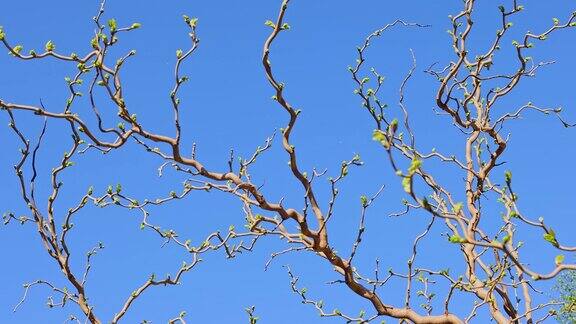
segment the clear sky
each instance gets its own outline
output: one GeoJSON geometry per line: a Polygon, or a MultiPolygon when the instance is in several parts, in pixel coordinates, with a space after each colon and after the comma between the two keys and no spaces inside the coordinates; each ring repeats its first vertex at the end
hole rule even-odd
{"type": "MultiPolygon", "coordinates": [[[[356,48],[368,33],[398,18],[431,25],[428,29],[396,29],[374,42],[368,53],[368,63],[386,76],[384,100],[390,105],[392,114],[398,114],[398,88],[411,63],[409,48],[413,49],[419,66],[405,93],[419,147],[462,156],[465,138],[446,117],[433,112],[437,82],[422,71],[436,61],[443,66],[454,58],[446,31],[451,26],[447,15],[457,13],[462,1],[363,1],[293,0],[286,18],[292,29],[281,35],[272,48],[272,61],[279,79],[286,83],[286,98],[303,111],[293,137],[304,169],[318,168],[336,176],[341,162],[359,152],[366,165],[353,169],[343,183],[331,229],[331,240],[338,251],[350,251],[360,216],[359,196],[374,194],[382,184],[387,188],[368,214],[366,236],[357,260],[357,269],[366,274],[373,272],[375,259],[379,257],[384,271],[390,267],[404,272],[414,235],[423,231],[430,217],[422,212],[391,219],[388,214],[402,210],[403,191],[380,146],[371,140],[372,124],[353,93],[354,85],[346,68],[355,62],[356,48]]],[[[263,22],[276,17],[280,1],[160,1],[108,0],[104,19],[115,18],[122,27],[139,21],[143,28],[122,36],[115,56],[135,48],[138,54],[127,62],[124,73],[125,94],[141,122],[153,131],[173,135],[169,98],[176,50],[190,44],[181,14],[199,18],[200,48],[182,70],[192,78],[182,92],[183,143],[197,143],[198,159],[214,170],[225,170],[230,148],[245,157],[288,120],[285,112],[270,99],[272,93],[260,64],[262,45],[270,30],[263,22]]],[[[335,323],[339,320],[320,319],[313,308],[302,304],[291,291],[284,265],[290,265],[311,297],[324,300],[327,309],[337,308],[355,314],[370,306],[343,286],[324,284],[339,278],[324,260],[305,252],[278,258],[266,272],[263,267],[271,253],[287,247],[273,237],[262,240],[253,252],[228,260],[221,251],[204,256],[204,262],[183,278],[180,287],[155,287],[138,300],[125,319],[125,323],[138,323],[145,318],[161,324],[186,309],[190,323],[241,323],[248,320],[243,308],[254,304],[262,323],[335,323]]],[[[106,321],[118,310],[127,296],[153,272],[161,274],[175,271],[187,257],[172,244],[161,248],[162,240],[151,232],[139,230],[140,215],[124,210],[89,208],[77,217],[71,237],[75,269],[80,271],[85,253],[100,240],[107,247],[95,257],[87,288],[97,312],[106,321]]],[[[493,173],[503,175],[505,169],[512,170],[521,208],[535,218],[542,215],[568,245],[574,245],[575,218],[573,205],[575,173],[571,171],[576,152],[574,130],[563,128],[556,118],[529,113],[502,131],[513,134],[503,160],[508,162],[493,173]]],[[[29,300],[14,314],[11,310],[21,297],[23,283],[43,278],[64,285],[61,273],[43,249],[33,226],[11,225],[0,229],[0,323],[62,323],[69,314],[80,314],[74,307],[48,310],[44,303],[52,293],[41,287],[30,292],[29,300]]],[[[63,175],[64,190],[57,208],[63,214],[91,185],[102,194],[109,184],[122,183],[126,193],[139,198],[154,198],[182,188],[183,177],[170,171],[159,179],[157,169],[162,162],[133,144],[105,156],[92,151],[75,159],[76,165],[63,175]]],[[[91,20],[98,8],[98,1],[4,1],[0,6],[0,22],[11,42],[23,44],[25,49],[41,49],[50,38],[62,52],[88,53],[94,25],[91,20]]],[[[497,108],[504,114],[529,101],[544,107],[563,106],[566,119],[576,121],[574,86],[576,29],[555,33],[548,42],[538,44],[531,54],[536,61],[557,61],[541,70],[535,79],[525,80],[511,96],[497,108]]],[[[8,55],[0,55],[0,99],[37,105],[41,98],[49,110],[61,111],[68,94],[64,78],[77,68],[52,60],[21,62],[8,55]]],[[[213,230],[225,231],[232,224],[241,229],[244,218],[239,201],[220,193],[195,193],[184,200],[151,211],[153,220],[199,243],[213,230]]],[[[303,193],[286,166],[287,157],[277,137],[272,151],[261,158],[253,170],[254,182],[265,185],[262,190],[275,201],[285,196],[285,206],[301,209],[303,193]]],[[[18,143],[10,129],[0,127],[0,210],[26,213],[26,207],[19,197],[12,167],[18,157],[18,143]]],[[[571,1],[539,1],[525,1],[525,11],[515,17],[512,34],[517,36],[528,30],[538,32],[551,25],[553,17],[566,18],[576,7],[571,1]]],[[[48,124],[46,143],[39,153],[40,175],[37,194],[46,195],[50,187],[46,175],[70,146],[67,125],[52,119],[48,124]]],[[[423,266],[459,270],[459,249],[440,235],[447,230],[438,222],[424,244],[418,262],[423,266]]],[[[498,27],[498,2],[480,1],[471,46],[478,52],[486,49],[498,27]]],[[[525,260],[544,273],[552,269],[555,252],[541,238],[541,233],[527,231],[525,260]]],[[[435,176],[462,197],[462,172],[437,164],[435,176]]],[[[404,282],[397,280],[381,291],[383,299],[398,306],[403,302],[404,282]]],[[[41,125],[37,117],[19,113],[16,118],[30,137],[35,138],[41,125]]],[[[493,67],[499,71],[511,71],[516,67],[511,52],[505,48],[493,67]]],[[[453,300],[453,312],[468,314],[472,305],[469,296],[453,300]]],[[[322,206],[329,204],[327,181],[318,189],[322,206]]],[[[550,283],[543,283],[537,302],[547,301],[550,283]]],[[[501,210],[495,201],[488,210],[497,221],[501,210]]],[[[76,108],[79,114],[90,113],[86,98],[76,108]]],[[[440,285],[435,309],[439,311],[445,292],[440,285]]],[[[6,113],[0,114],[0,126],[9,123],[6,113]]],[[[503,44],[509,47],[514,37],[509,35],[503,44]]]]}

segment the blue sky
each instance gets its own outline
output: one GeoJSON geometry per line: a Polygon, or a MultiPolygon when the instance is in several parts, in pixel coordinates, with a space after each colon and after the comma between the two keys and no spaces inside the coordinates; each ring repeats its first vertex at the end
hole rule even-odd
{"type": "MultiPolygon", "coordinates": [[[[276,75],[285,83],[287,100],[303,111],[293,137],[304,169],[324,169],[336,176],[341,162],[359,152],[366,165],[352,170],[340,188],[341,194],[330,230],[332,241],[338,251],[349,251],[355,235],[360,213],[359,196],[374,194],[382,184],[387,188],[368,214],[366,236],[356,262],[363,273],[372,273],[375,258],[381,259],[382,269],[404,271],[414,235],[424,230],[429,216],[418,212],[396,219],[386,215],[402,209],[403,194],[399,179],[392,172],[382,149],[371,140],[372,124],[353,93],[354,86],[346,67],[354,63],[356,48],[368,33],[398,18],[431,25],[428,29],[395,29],[373,43],[368,52],[368,63],[386,76],[384,100],[390,105],[393,114],[401,114],[397,106],[399,84],[410,66],[409,48],[414,50],[418,63],[417,73],[407,88],[407,101],[419,147],[462,156],[465,137],[446,118],[433,114],[436,81],[421,71],[434,62],[444,64],[453,58],[446,30],[450,25],[447,15],[458,12],[461,1],[292,1],[286,18],[292,28],[275,42],[271,56],[276,75]]],[[[142,29],[123,35],[114,56],[135,49],[138,54],[127,63],[124,74],[125,94],[142,124],[156,132],[173,134],[169,95],[176,49],[188,46],[187,32],[180,15],[199,17],[200,48],[182,70],[192,78],[182,92],[183,143],[197,143],[198,158],[212,169],[224,171],[230,148],[245,157],[288,120],[286,115],[274,102],[260,62],[261,47],[270,30],[263,22],[276,17],[280,1],[175,1],[153,2],[108,0],[105,18],[116,18],[120,26],[141,22],[142,29]]],[[[290,290],[289,279],[282,265],[290,265],[312,297],[324,300],[327,309],[337,308],[355,314],[369,305],[343,287],[324,284],[338,278],[327,263],[312,254],[294,254],[279,258],[267,272],[263,270],[270,253],[286,248],[276,238],[262,240],[254,252],[227,261],[221,251],[206,256],[204,262],[183,278],[181,286],[151,289],[134,306],[124,321],[133,324],[145,319],[161,324],[186,309],[191,323],[239,323],[247,320],[243,308],[254,304],[263,323],[336,323],[340,321],[319,318],[314,309],[304,305],[290,290]]],[[[107,247],[95,257],[87,291],[104,321],[114,315],[130,292],[153,272],[160,274],[173,272],[187,256],[173,246],[161,247],[162,241],[151,232],[139,231],[140,215],[123,210],[89,208],[78,217],[72,237],[75,269],[80,269],[85,253],[100,240],[107,247]]],[[[503,132],[513,134],[503,159],[507,166],[496,169],[495,174],[511,169],[523,210],[536,218],[542,215],[566,243],[574,245],[573,183],[576,176],[569,168],[575,156],[574,130],[564,129],[556,119],[528,112],[522,120],[512,122],[503,132]]],[[[11,226],[0,228],[1,256],[0,323],[59,323],[78,310],[71,308],[48,310],[44,302],[51,292],[44,289],[32,290],[28,300],[15,315],[11,310],[21,296],[23,283],[42,278],[65,284],[55,264],[47,257],[32,226],[11,226]]],[[[133,144],[105,156],[92,152],[76,158],[76,166],[64,174],[64,194],[57,208],[63,212],[91,186],[102,193],[109,184],[122,183],[126,193],[142,199],[160,196],[181,188],[184,178],[170,171],[160,179],[155,171],[162,162],[133,144]]],[[[40,50],[50,38],[63,53],[89,51],[98,1],[33,1],[3,2],[0,13],[0,22],[11,42],[40,50]]],[[[537,78],[527,80],[497,109],[505,113],[528,101],[547,107],[562,106],[567,120],[576,120],[572,77],[576,71],[572,56],[576,49],[576,29],[557,33],[530,53],[538,61],[557,61],[539,72],[537,78]]],[[[49,110],[61,110],[68,92],[63,78],[77,69],[53,60],[21,62],[8,55],[0,55],[0,99],[37,105],[41,98],[49,110]]],[[[205,235],[233,224],[241,229],[243,220],[240,202],[223,194],[193,193],[189,198],[152,211],[153,220],[201,243],[205,235]]],[[[255,183],[263,184],[266,195],[277,200],[285,196],[285,205],[301,209],[303,193],[286,166],[287,157],[276,139],[273,150],[262,157],[252,171],[255,183]]],[[[0,210],[24,213],[12,167],[18,156],[18,142],[7,127],[0,127],[0,183],[0,210]]],[[[567,1],[526,1],[524,12],[515,17],[512,34],[519,35],[528,30],[538,32],[551,25],[553,17],[565,18],[576,8],[567,1]]],[[[459,269],[460,251],[439,235],[447,230],[438,223],[424,245],[418,261],[429,267],[459,269]]],[[[46,142],[39,155],[41,175],[49,172],[69,145],[66,124],[49,120],[46,142]]],[[[473,52],[485,50],[496,32],[499,12],[496,5],[485,2],[478,5],[477,28],[472,36],[473,52]]],[[[541,240],[541,233],[524,228],[526,245],[525,260],[544,273],[552,269],[555,252],[541,240]]],[[[455,169],[431,164],[437,178],[462,197],[462,173],[455,169]]],[[[404,282],[394,281],[380,293],[385,301],[398,305],[403,301],[404,282]]],[[[36,117],[19,113],[16,119],[29,136],[34,138],[42,125],[36,117]]],[[[493,69],[509,71],[515,67],[512,53],[504,48],[493,69]]],[[[468,314],[471,303],[467,296],[453,302],[453,311],[468,314]]],[[[329,189],[326,182],[318,188],[322,206],[328,205],[329,189]]],[[[38,193],[46,195],[49,189],[48,177],[40,176],[38,193]]],[[[76,107],[79,114],[89,113],[86,99],[76,107]]],[[[488,209],[499,220],[499,205],[494,201],[488,209]]],[[[6,114],[0,114],[0,126],[9,123],[6,114]]],[[[546,292],[551,285],[544,283],[539,287],[546,292]]],[[[510,35],[503,43],[508,46],[514,37],[510,35]]],[[[535,300],[547,300],[546,293],[535,300]]]]}

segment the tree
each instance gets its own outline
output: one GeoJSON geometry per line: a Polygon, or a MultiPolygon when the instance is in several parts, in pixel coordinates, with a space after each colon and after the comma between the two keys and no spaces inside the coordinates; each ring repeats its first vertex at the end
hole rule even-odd
{"type": "Polygon", "coordinates": [[[576,288],[573,283],[576,282],[576,272],[572,271],[568,271],[560,275],[555,286],[559,296],[558,300],[561,305],[557,313],[557,318],[559,322],[564,323],[574,323],[576,320],[576,288]]]}
{"type": "MultiPolygon", "coordinates": [[[[120,46],[120,38],[141,28],[141,23],[122,24],[120,19],[106,18],[104,0],[94,18],[95,32],[89,47],[67,55],[55,41],[47,41],[43,49],[26,51],[11,38],[9,30],[0,29],[0,40],[15,59],[44,62],[51,59],[76,67],[73,75],[65,78],[69,97],[61,110],[43,104],[14,102],[6,97],[0,98],[0,106],[9,120],[9,126],[21,148],[14,167],[19,194],[27,209],[26,213],[6,212],[4,224],[18,223],[33,226],[42,245],[67,282],[61,285],[42,278],[25,284],[21,307],[32,288],[45,287],[52,291],[48,307],[73,305],[82,315],[71,315],[71,321],[120,323],[153,287],[179,285],[209,252],[218,250],[231,259],[268,243],[267,237],[278,237],[287,244],[272,254],[265,267],[282,255],[311,253],[336,272],[331,283],[344,285],[350,295],[364,302],[367,308],[355,313],[326,306],[317,294],[301,286],[296,271],[286,266],[292,290],[303,304],[309,305],[322,316],[359,323],[391,319],[416,323],[459,323],[491,319],[499,323],[540,323],[553,317],[558,301],[535,302],[537,287],[576,267],[570,260],[576,250],[567,240],[571,229],[554,229],[547,220],[523,209],[516,177],[502,168],[510,139],[503,131],[529,111],[556,117],[565,128],[574,127],[560,116],[561,108],[545,108],[525,99],[518,108],[509,108],[521,81],[532,77],[551,62],[539,62],[528,56],[534,46],[546,46],[546,39],[576,27],[576,11],[561,19],[555,18],[537,32],[514,33],[512,20],[525,9],[515,1],[498,7],[499,20],[495,34],[481,34],[491,38],[487,46],[472,41],[478,4],[473,0],[463,1],[462,8],[448,19],[451,55],[440,67],[432,65],[424,71],[436,81],[434,103],[441,118],[452,124],[461,136],[454,154],[416,144],[415,112],[407,104],[407,89],[417,69],[415,52],[411,52],[411,66],[399,84],[398,110],[387,106],[383,100],[384,75],[367,64],[370,46],[393,29],[427,30],[427,24],[396,20],[369,34],[356,49],[356,62],[347,68],[368,123],[360,125],[374,141],[369,149],[387,159],[387,167],[376,170],[396,176],[396,180],[387,186],[401,188],[402,211],[392,215],[396,219],[418,216],[410,221],[423,227],[405,248],[405,265],[382,270],[397,261],[375,259],[370,267],[359,255],[367,241],[368,217],[380,197],[385,195],[383,186],[362,188],[370,193],[356,198],[360,213],[357,227],[343,234],[333,226],[341,188],[365,162],[358,153],[341,162],[335,174],[307,166],[296,138],[302,112],[292,104],[294,96],[275,68],[273,48],[291,28],[287,22],[290,0],[282,1],[276,18],[264,22],[269,32],[263,46],[261,63],[277,108],[284,112],[287,123],[246,158],[231,151],[223,169],[211,165],[188,142],[182,101],[184,85],[192,80],[182,72],[186,63],[196,54],[200,43],[197,18],[182,16],[190,41],[189,48],[176,50],[172,87],[168,95],[173,118],[170,131],[156,132],[156,125],[137,116],[143,110],[131,104],[129,84],[125,84],[126,68],[135,58],[137,52],[120,46]],[[93,205],[106,212],[118,209],[140,214],[139,227],[160,237],[163,243],[183,250],[188,257],[173,273],[163,276],[153,274],[126,296],[122,305],[108,318],[90,294],[89,282],[94,256],[105,247],[99,242],[80,261],[71,237],[84,219],[80,217],[93,205]],[[160,161],[159,176],[171,172],[185,180],[183,186],[155,199],[132,195],[127,188],[135,186],[122,183],[66,193],[76,195],[76,202],[62,210],[63,177],[74,170],[74,161],[87,158],[98,159],[127,150],[136,162],[145,154],[160,161]],[[150,215],[169,212],[170,204],[203,192],[224,194],[240,203],[245,220],[244,228],[233,226],[206,234],[202,239],[186,239],[181,230],[158,224],[150,215]],[[273,195],[261,181],[274,182],[272,174],[258,175],[257,161],[264,160],[279,136],[291,179],[298,184],[297,194],[303,194],[303,203],[281,198],[285,191],[273,195]],[[70,145],[47,175],[48,191],[40,189],[39,181],[43,168],[39,166],[50,124],[58,124],[58,142],[70,145]],[[552,261],[532,240],[527,248],[521,239],[539,236],[540,245],[558,252],[552,261]],[[457,268],[438,263],[440,256],[458,253],[457,268]],[[385,290],[391,281],[402,282],[404,290],[392,290],[400,300],[385,290]],[[494,63],[507,53],[515,59],[499,67],[494,63]],[[422,244],[435,238],[444,242],[432,246],[436,253],[422,244]],[[340,236],[353,238],[350,245],[342,245],[340,236]],[[40,128],[35,129],[31,116],[42,121],[40,128]],[[534,253],[543,255],[533,262],[534,253]],[[142,149],[130,150],[134,144],[142,149]]],[[[395,228],[377,227],[372,230],[375,235],[388,236],[395,228]]],[[[258,321],[254,307],[246,309],[251,323],[258,321]]],[[[185,311],[168,322],[185,323],[185,311]]],[[[559,160],[561,170],[569,168],[565,160],[559,160]]]]}

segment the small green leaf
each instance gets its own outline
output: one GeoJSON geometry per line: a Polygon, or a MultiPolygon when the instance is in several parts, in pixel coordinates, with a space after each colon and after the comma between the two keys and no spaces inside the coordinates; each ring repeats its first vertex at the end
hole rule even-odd
{"type": "Polygon", "coordinates": [[[432,207],[429,202],[427,198],[425,197],[424,197],[421,202],[422,207],[426,210],[429,211],[433,210],[432,209],[432,207]]]}
{"type": "Polygon", "coordinates": [[[111,32],[115,32],[117,29],[117,23],[115,19],[109,19],[107,23],[109,27],[111,32]]]}
{"type": "Polygon", "coordinates": [[[410,194],[412,190],[412,178],[410,177],[403,177],[402,182],[402,186],[405,192],[410,194]]]}
{"type": "Polygon", "coordinates": [[[134,23],[131,25],[131,29],[137,29],[141,27],[141,24],[139,23],[134,23]]]}
{"type": "Polygon", "coordinates": [[[456,234],[449,237],[449,241],[452,243],[466,243],[466,239],[463,238],[456,234]]]}
{"type": "Polygon", "coordinates": [[[176,52],[176,56],[177,58],[181,58],[183,55],[183,51],[180,49],[179,48],[176,52]]]}
{"type": "Polygon", "coordinates": [[[510,184],[512,179],[512,175],[511,171],[507,170],[505,172],[505,180],[507,184],[510,184]]]}
{"type": "Polygon", "coordinates": [[[378,130],[374,130],[373,134],[372,139],[379,142],[386,139],[386,137],[384,133],[382,131],[378,130]]]}
{"type": "Polygon", "coordinates": [[[553,230],[549,230],[549,232],[544,234],[543,237],[546,241],[550,242],[553,246],[558,247],[559,247],[559,244],[555,236],[555,232],[553,230]]]}
{"type": "Polygon", "coordinates": [[[389,126],[389,128],[392,134],[394,134],[396,131],[398,127],[398,118],[397,120],[396,118],[392,120],[389,126]]]}
{"type": "Polygon", "coordinates": [[[362,206],[362,207],[366,207],[368,204],[368,199],[367,197],[363,195],[363,196],[360,197],[361,202],[362,206]]]}
{"type": "Polygon", "coordinates": [[[372,139],[379,142],[387,149],[391,148],[390,147],[390,144],[385,134],[380,130],[377,130],[377,129],[373,131],[372,139]]]}
{"type": "Polygon", "coordinates": [[[463,207],[463,203],[461,202],[459,202],[454,205],[453,210],[455,214],[459,214],[463,207]]]}
{"type": "Polygon", "coordinates": [[[557,255],[555,258],[555,264],[558,265],[562,264],[564,262],[565,258],[565,256],[563,255],[557,255]]]}
{"type": "Polygon", "coordinates": [[[276,28],[275,24],[270,20],[266,20],[265,25],[270,27],[274,29],[276,28]]]}
{"type": "Polygon", "coordinates": [[[343,177],[347,176],[348,172],[348,166],[344,165],[342,168],[341,172],[342,176],[343,177]]]}
{"type": "Polygon", "coordinates": [[[45,44],[45,49],[47,52],[51,52],[55,50],[55,48],[56,48],[54,43],[50,40],[45,44]]]}
{"type": "Polygon", "coordinates": [[[22,52],[23,46],[21,45],[16,45],[13,49],[14,52],[18,54],[20,54],[21,50],[22,52]]]}
{"type": "Polygon", "coordinates": [[[98,38],[98,36],[94,36],[96,37],[92,38],[90,43],[91,45],[94,49],[98,49],[99,36],[98,38]]]}
{"type": "Polygon", "coordinates": [[[409,176],[413,175],[420,167],[422,163],[422,161],[415,157],[411,162],[408,171],[409,176]]]}

